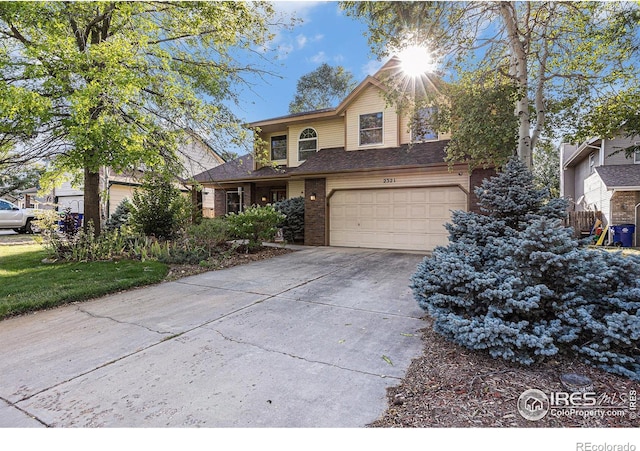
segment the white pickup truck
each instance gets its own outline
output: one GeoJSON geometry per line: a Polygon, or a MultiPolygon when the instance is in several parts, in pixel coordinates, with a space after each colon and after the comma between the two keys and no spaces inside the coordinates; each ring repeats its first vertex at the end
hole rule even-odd
{"type": "Polygon", "coordinates": [[[12,229],[19,233],[33,233],[35,228],[32,222],[36,219],[35,210],[33,209],[22,209],[7,201],[0,198],[0,229],[12,229]]]}

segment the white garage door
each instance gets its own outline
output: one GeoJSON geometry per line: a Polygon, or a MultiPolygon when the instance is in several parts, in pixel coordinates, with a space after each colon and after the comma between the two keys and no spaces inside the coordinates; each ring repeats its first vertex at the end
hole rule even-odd
{"type": "Polygon", "coordinates": [[[458,187],[430,187],[426,188],[381,189],[336,191],[330,199],[330,244],[334,246],[361,247],[412,250],[433,250],[434,246],[447,244],[448,233],[443,225],[450,220],[450,210],[467,210],[467,194],[458,187]]]}

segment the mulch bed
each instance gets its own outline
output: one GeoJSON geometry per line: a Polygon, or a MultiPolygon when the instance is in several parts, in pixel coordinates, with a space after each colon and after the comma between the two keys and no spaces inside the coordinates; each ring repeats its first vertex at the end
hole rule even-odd
{"type": "Polygon", "coordinates": [[[164,281],[173,281],[188,276],[202,273],[210,271],[228,268],[244,264],[268,259],[293,252],[293,250],[282,247],[263,246],[250,253],[235,252],[233,253],[222,253],[216,261],[206,266],[181,264],[177,264],[169,265],[169,271],[164,281]]]}
{"type": "MultiPolygon", "coordinates": [[[[543,419],[532,421],[523,418],[517,410],[517,401],[521,394],[528,389],[538,389],[547,394],[567,391],[560,382],[560,375],[568,373],[576,373],[589,377],[593,383],[593,391],[607,405],[620,404],[620,395],[627,396],[631,391],[640,392],[640,384],[627,378],[611,374],[575,360],[564,358],[549,359],[543,363],[528,367],[492,358],[486,353],[469,350],[447,341],[432,330],[430,318],[424,318],[427,326],[423,331],[424,352],[422,356],[414,360],[400,385],[388,389],[388,408],[382,417],[368,426],[373,427],[446,427],[450,428],[479,427],[549,428],[558,427],[621,427],[638,428],[640,422],[626,411],[624,416],[585,417],[574,414],[563,416],[553,416],[551,410],[543,419]]],[[[621,404],[628,406],[628,401],[621,404]]]]}

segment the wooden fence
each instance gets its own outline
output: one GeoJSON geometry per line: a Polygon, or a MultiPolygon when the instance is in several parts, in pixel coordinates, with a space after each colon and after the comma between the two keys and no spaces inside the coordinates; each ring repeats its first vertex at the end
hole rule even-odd
{"type": "Polygon", "coordinates": [[[602,217],[602,213],[599,211],[573,211],[568,213],[568,215],[564,222],[564,225],[573,228],[576,237],[579,237],[589,235],[597,219],[602,217]]]}

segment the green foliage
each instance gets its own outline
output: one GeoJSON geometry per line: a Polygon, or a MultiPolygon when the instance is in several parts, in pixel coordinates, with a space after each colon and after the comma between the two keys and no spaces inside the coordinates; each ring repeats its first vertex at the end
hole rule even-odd
{"type": "Polygon", "coordinates": [[[170,239],[176,235],[188,222],[191,216],[191,202],[181,194],[180,190],[175,187],[169,175],[155,173],[146,176],[141,186],[134,191],[131,213],[131,225],[138,231],[147,236],[153,236],[157,238],[170,239]]]}
{"type": "Polygon", "coordinates": [[[519,88],[504,80],[479,80],[470,76],[463,81],[446,86],[443,90],[445,101],[436,102],[437,110],[433,124],[436,129],[445,132],[451,132],[451,140],[447,146],[446,161],[452,164],[456,162],[467,162],[471,171],[477,167],[502,167],[515,151],[518,139],[518,122],[513,113],[513,106],[520,94],[519,88]]]}
{"type": "Polygon", "coordinates": [[[300,77],[297,83],[295,96],[289,105],[289,112],[293,113],[306,112],[333,107],[351,92],[357,84],[352,74],[341,66],[332,67],[326,63],[322,63],[318,68],[311,72],[300,77]]]}
{"type": "Polygon", "coordinates": [[[273,240],[277,231],[277,227],[286,217],[277,211],[273,206],[268,205],[263,207],[257,206],[252,206],[239,213],[231,213],[227,215],[226,219],[229,225],[229,229],[233,236],[241,240],[247,240],[247,250],[253,250],[261,246],[262,241],[273,240]]]}
{"type": "Polygon", "coordinates": [[[547,140],[540,140],[533,154],[534,161],[533,172],[535,183],[538,188],[548,188],[550,196],[556,198],[560,196],[560,158],[559,149],[551,142],[547,140]]]}
{"type": "Polygon", "coordinates": [[[294,242],[304,238],[304,214],[305,208],[304,201],[304,197],[295,197],[297,198],[285,199],[274,204],[274,208],[285,216],[285,219],[279,225],[283,230],[283,237],[288,242],[294,242]]]}
{"type": "Polygon", "coordinates": [[[100,230],[98,169],[106,165],[119,172],[144,166],[156,170],[177,165],[175,148],[189,130],[205,129],[219,140],[243,145],[247,133],[228,105],[237,99],[235,88],[244,82],[244,76],[264,72],[238,55],[244,52],[251,56],[255,48],[263,48],[281,23],[273,20],[274,7],[268,2],[111,2],[0,2],[0,33],[3,37],[0,55],[0,153],[8,156],[6,163],[21,164],[31,159],[50,158],[48,169],[56,175],[79,170],[85,174],[85,214],[88,222],[92,220],[100,230]]]}
{"type": "Polygon", "coordinates": [[[222,218],[217,218],[209,219],[205,218],[200,223],[189,226],[186,232],[186,236],[192,241],[195,246],[200,246],[210,250],[224,246],[231,238],[230,228],[228,222],[222,218]]]}

